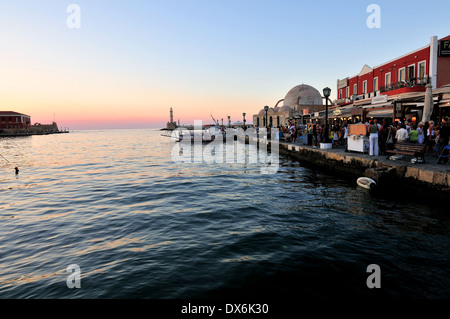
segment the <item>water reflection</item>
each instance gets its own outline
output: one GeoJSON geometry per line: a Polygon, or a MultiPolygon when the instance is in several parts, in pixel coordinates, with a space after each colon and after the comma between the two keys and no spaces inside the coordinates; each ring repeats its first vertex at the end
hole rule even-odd
{"type": "Polygon", "coordinates": [[[0,212],[0,296],[7,298],[64,298],[76,296],[82,298],[171,298],[206,296],[211,290],[220,295],[230,290],[244,288],[251,293],[269,293],[281,288],[296,293],[299,288],[321,296],[320,288],[328,288],[327,282],[314,282],[307,278],[342,278],[336,284],[347,282],[348,290],[358,290],[358,268],[364,273],[367,263],[378,262],[393,280],[388,295],[404,294],[406,290],[425,295],[438,293],[442,296],[450,295],[448,273],[450,218],[445,210],[404,200],[397,200],[358,188],[354,182],[309,168],[282,156],[278,174],[262,175],[258,164],[236,163],[206,165],[202,163],[176,164],[171,159],[172,141],[160,137],[158,131],[134,130],[128,131],[90,131],[65,134],[1,140],[2,153],[11,163],[1,162],[0,212]],[[65,287],[65,268],[71,263],[80,263],[84,282],[83,290],[71,292],[65,287]],[[420,269],[421,273],[401,273],[402,269],[420,269]],[[17,179],[12,168],[17,165],[21,170],[17,179]],[[266,289],[256,282],[271,283],[266,289]],[[415,280],[412,286],[408,283],[411,278],[415,280]]]}

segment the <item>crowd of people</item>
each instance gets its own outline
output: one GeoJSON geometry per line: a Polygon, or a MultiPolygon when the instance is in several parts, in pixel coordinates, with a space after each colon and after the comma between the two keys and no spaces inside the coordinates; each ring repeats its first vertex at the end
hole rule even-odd
{"type": "MultiPolygon", "coordinates": [[[[396,121],[393,123],[388,119],[381,120],[375,119],[366,122],[366,136],[368,136],[370,145],[369,152],[370,156],[386,155],[386,150],[393,150],[396,142],[407,142],[424,144],[425,150],[425,155],[438,156],[444,147],[449,144],[450,126],[450,120],[444,117],[440,123],[435,123],[434,121],[415,123],[410,119],[402,121],[396,121]]],[[[318,123],[298,124],[294,121],[284,126],[280,127],[280,138],[283,137],[287,142],[298,143],[303,136],[308,134],[309,144],[316,148],[319,144],[325,140],[325,126],[318,123]]],[[[347,138],[349,134],[347,122],[344,122],[329,126],[329,140],[334,147],[344,146],[347,152],[347,138]]]]}
{"type": "MultiPolygon", "coordinates": [[[[286,137],[288,142],[297,143],[304,135],[308,135],[311,140],[310,144],[314,147],[318,147],[321,142],[325,141],[325,126],[318,123],[306,124],[297,124],[297,122],[291,122],[285,126],[280,127],[280,137],[286,137]]],[[[348,127],[346,122],[342,124],[336,124],[329,127],[329,139],[334,147],[342,146],[346,146],[346,140],[348,133],[348,127]]]]}
{"type": "Polygon", "coordinates": [[[375,119],[365,123],[367,135],[370,143],[369,156],[385,155],[387,150],[393,150],[396,142],[407,142],[424,144],[425,150],[425,155],[431,154],[433,156],[438,156],[444,147],[449,144],[450,126],[450,121],[446,117],[440,124],[433,121],[425,122],[421,122],[416,125],[409,119],[403,122],[397,121],[393,123],[389,123],[385,118],[380,123],[375,119]]]}

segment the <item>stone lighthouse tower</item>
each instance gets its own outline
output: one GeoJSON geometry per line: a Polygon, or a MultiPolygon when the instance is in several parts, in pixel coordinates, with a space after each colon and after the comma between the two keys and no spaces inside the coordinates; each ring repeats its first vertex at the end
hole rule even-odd
{"type": "Polygon", "coordinates": [[[177,128],[177,126],[175,122],[173,120],[173,110],[171,106],[170,111],[170,120],[167,124],[166,129],[169,130],[173,130],[177,128]]]}

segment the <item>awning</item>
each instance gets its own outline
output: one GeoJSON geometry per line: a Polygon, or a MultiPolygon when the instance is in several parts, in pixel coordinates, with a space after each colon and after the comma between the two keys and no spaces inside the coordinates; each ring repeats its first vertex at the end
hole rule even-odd
{"type": "Polygon", "coordinates": [[[390,102],[382,103],[378,104],[374,104],[368,105],[363,106],[363,109],[378,108],[382,107],[386,107],[390,106],[391,107],[393,106],[392,101],[390,102]]]}
{"type": "Polygon", "coordinates": [[[379,109],[370,111],[370,109],[366,114],[366,116],[371,117],[393,117],[393,109],[392,107],[388,107],[388,108],[379,109]]]}
{"type": "Polygon", "coordinates": [[[441,108],[450,107],[450,101],[444,101],[446,100],[442,101],[441,102],[439,106],[441,108]]]}
{"type": "Polygon", "coordinates": [[[353,105],[349,105],[349,106],[340,107],[332,110],[330,115],[330,110],[329,113],[329,117],[332,118],[346,118],[352,116],[352,110],[353,110],[358,107],[353,105]]]}

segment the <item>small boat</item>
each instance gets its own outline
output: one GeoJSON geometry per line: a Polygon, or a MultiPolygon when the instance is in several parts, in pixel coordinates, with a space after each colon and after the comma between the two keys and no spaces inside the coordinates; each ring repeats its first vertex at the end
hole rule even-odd
{"type": "Polygon", "coordinates": [[[205,125],[202,131],[192,131],[188,130],[190,135],[183,135],[182,133],[187,131],[175,131],[173,136],[176,142],[185,141],[192,141],[190,142],[200,141],[204,143],[207,142],[211,142],[219,138],[225,141],[225,132],[221,128],[217,126],[205,125]]]}
{"type": "Polygon", "coordinates": [[[368,189],[372,189],[376,187],[376,182],[373,180],[367,177],[361,177],[357,179],[357,185],[363,188],[368,189]]]}

